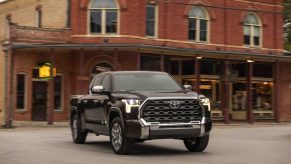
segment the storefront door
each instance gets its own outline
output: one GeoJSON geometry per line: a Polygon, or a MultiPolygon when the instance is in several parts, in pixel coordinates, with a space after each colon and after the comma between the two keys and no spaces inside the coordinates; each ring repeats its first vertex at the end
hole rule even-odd
{"type": "Polygon", "coordinates": [[[47,102],[47,82],[33,81],[33,95],[32,112],[32,120],[35,121],[46,121],[47,102]]]}

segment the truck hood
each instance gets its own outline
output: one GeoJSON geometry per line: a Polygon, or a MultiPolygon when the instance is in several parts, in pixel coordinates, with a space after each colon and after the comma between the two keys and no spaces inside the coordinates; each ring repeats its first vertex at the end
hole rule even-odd
{"type": "Polygon", "coordinates": [[[177,97],[194,98],[192,97],[197,98],[198,96],[199,95],[195,92],[185,92],[179,91],[175,92],[159,91],[123,91],[121,92],[116,92],[112,93],[112,96],[118,99],[135,99],[144,100],[150,97],[177,97]]]}

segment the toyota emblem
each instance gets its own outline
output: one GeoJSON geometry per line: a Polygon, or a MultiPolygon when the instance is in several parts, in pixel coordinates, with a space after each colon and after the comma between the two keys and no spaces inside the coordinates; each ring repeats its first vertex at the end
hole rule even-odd
{"type": "Polygon", "coordinates": [[[169,106],[171,109],[178,109],[180,106],[181,102],[179,101],[170,101],[169,106]]]}

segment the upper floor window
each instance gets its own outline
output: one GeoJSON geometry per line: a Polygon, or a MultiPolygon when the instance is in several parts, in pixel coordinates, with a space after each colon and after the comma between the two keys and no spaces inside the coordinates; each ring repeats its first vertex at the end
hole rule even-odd
{"type": "Polygon", "coordinates": [[[189,40],[191,40],[199,42],[207,42],[208,40],[208,24],[209,20],[208,18],[208,14],[204,8],[199,6],[193,6],[190,11],[189,14],[189,40]]]}
{"type": "Polygon", "coordinates": [[[252,47],[256,47],[261,45],[261,23],[258,17],[258,16],[253,13],[250,13],[245,17],[244,22],[243,30],[244,36],[244,45],[250,46],[252,47]]]}
{"type": "Polygon", "coordinates": [[[9,39],[10,35],[10,25],[12,22],[12,17],[10,14],[6,16],[5,23],[5,39],[9,39]]]}
{"type": "Polygon", "coordinates": [[[146,8],[146,35],[152,37],[156,37],[157,27],[157,6],[155,5],[147,5],[146,8]]]}
{"type": "Polygon", "coordinates": [[[37,7],[35,13],[35,23],[36,27],[41,27],[42,25],[42,12],[41,7],[37,7]]]}
{"type": "Polygon", "coordinates": [[[118,29],[118,8],[119,10],[118,3],[114,0],[91,0],[90,7],[89,5],[90,23],[90,33],[97,34],[116,34],[118,29]]]}

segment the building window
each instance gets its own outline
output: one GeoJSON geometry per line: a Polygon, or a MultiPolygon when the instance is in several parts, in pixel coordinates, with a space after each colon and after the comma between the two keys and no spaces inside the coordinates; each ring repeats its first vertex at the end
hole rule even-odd
{"type": "Polygon", "coordinates": [[[195,6],[193,6],[190,11],[189,14],[189,40],[192,40],[198,42],[207,42],[208,40],[208,28],[209,24],[208,15],[206,11],[203,7],[195,6]]]}
{"type": "Polygon", "coordinates": [[[118,9],[119,11],[118,3],[114,0],[91,0],[90,7],[89,6],[90,18],[90,33],[95,34],[116,34],[118,30],[118,9]]]}
{"type": "Polygon", "coordinates": [[[41,7],[37,7],[35,13],[35,23],[36,27],[40,27],[38,28],[42,27],[42,12],[41,7]]]}
{"type": "Polygon", "coordinates": [[[5,38],[8,39],[9,39],[10,35],[10,25],[12,22],[12,17],[9,13],[6,17],[5,22],[5,38]]]}
{"type": "Polygon", "coordinates": [[[147,5],[146,8],[146,35],[152,37],[156,37],[157,35],[156,36],[157,28],[157,6],[155,5],[147,5]]]}
{"type": "Polygon", "coordinates": [[[158,56],[141,56],[141,70],[148,71],[161,71],[161,58],[158,56]]]}
{"type": "Polygon", "coordinates": [[[243,32],[244,34],[244,45],[254,47],[256,47],[261,45],[261,23],[258,17],[253,13],[249,13],[244,20],[243,32]]]}
{"type": "Polygon", "coordinates": [[[63,76],[59,75],[58,74],[55,78],[54,76],[54,95],[55,93],[54,98],[54,109],[57,110],[62,110],[62,94],[63,84],[62,86],[63,80],[63,76]]]}
{"type": "Polygon", "coordinates": [[[17,74],[17,89],[16,94],[17,98],[16,107],[18,110],[24,110],[25,108],[25,90],[26,80],[26,76],[27,75],[19,73],[21,74],[17,74]]]}

